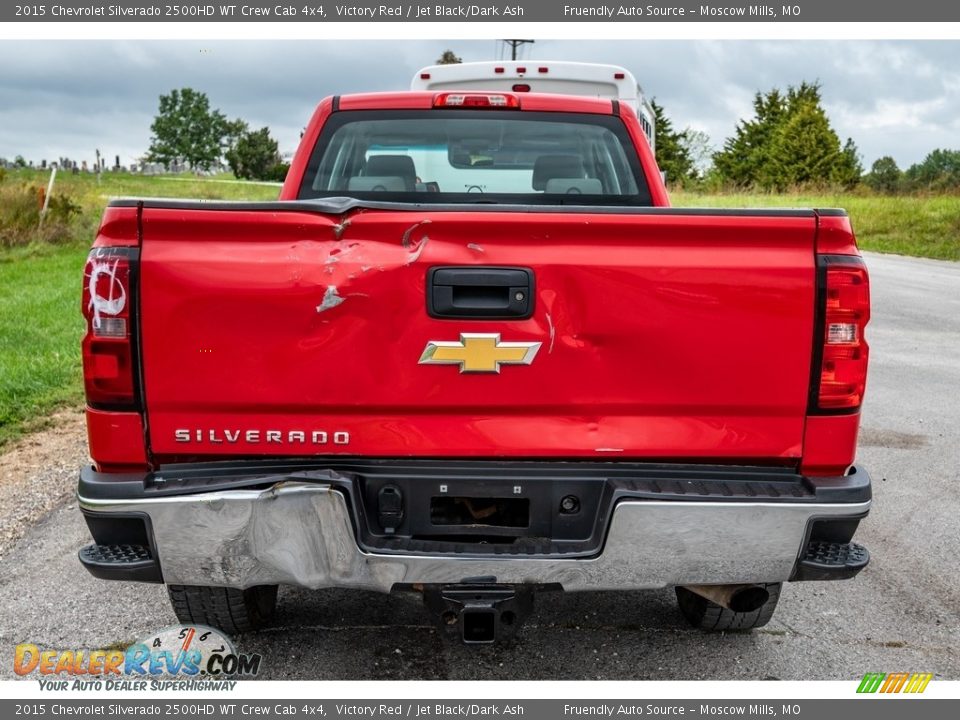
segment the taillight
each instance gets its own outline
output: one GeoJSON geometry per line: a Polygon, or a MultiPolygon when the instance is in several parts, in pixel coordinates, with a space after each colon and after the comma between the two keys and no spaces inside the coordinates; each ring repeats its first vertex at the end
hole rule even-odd
{"type": "Polygon", "coordinates": [[[138,251],[131,248],[95,248],[88,256],[83,278],[82,309],[87,328],[82,343],[82,355],[87,403],[93,407],[135,407],[137,399],[133,328],[135,297],[134,281],[138,251]]]}
{"type": "Polygon", "coordinates": [[[818,299],[818,337],[820,356],[816,401],[817,409],[825,411],[842,411],[855,410],[861,405],[865,389],[868,359],[868,347],[863,333],[870,317],[869,278],[863,260],[855,256],[820,255],[818,299]]]}
{"type": "Polygon", "coordinates": [[[464,93],[442,93],[435,96],[433,106],[451,108],[459,107],[468,108],[520,108],[519,98],[514,95],[499,93],[468,94],[464,93]]]}

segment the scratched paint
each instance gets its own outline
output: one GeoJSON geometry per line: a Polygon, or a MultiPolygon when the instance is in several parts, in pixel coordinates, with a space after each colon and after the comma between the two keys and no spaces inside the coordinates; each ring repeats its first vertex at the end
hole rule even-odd
{"type": "Polygon", "coordinates": [[[126,304],[126,290],[116,276],[119,260],[111,261],[96,261],[92,263],[88,280],[88,288],[90,297],[89,308],[92,312],[93,328],[100,327],[101,315],[116,316],[122,312],[126,304]],[[100,294],[102,278],[107,278],[106,283],[108,290],[107,297],[100,294]]]}
{"type": "Polygon", "coordinates": [[[333,225],[332,228],[335,238],[339,241],[342,237],[344,232],[350,224],[350,220],[348,219],[338,224],[333,225]]]}
{"type": "Polygon", "coordinates": [[[407,265],[417,261],[423,252],[426,246],[429,241],[429,237],[426,235],[423,236],[417,245],[413,248],[411,250],[408,256],[407,265]]]}
{"type": "Polygon", "coordinates": [[[548,326],[549,338],[548,354],[551,354],[553,351],[555,340],[556,331],[554,326],[552,320],[550,313],[546,313],[546,318],[548,326]]]}
{"type": "Polygon", "coordinates": [[[338,288],[334,285],[328,285],[322,300],[316,309],[318,314],[336,307],[344,302],[345,298],[339,295],[338,288]]]}
{"type": "Polygon", "coordinates": [[[414,232],[420,227],[431,223],[430,219],[424,219],[407,228],[404,232],[402,238],[402,246],[408,249],[412,249],[415,244],[412,237],[414,232]]]}

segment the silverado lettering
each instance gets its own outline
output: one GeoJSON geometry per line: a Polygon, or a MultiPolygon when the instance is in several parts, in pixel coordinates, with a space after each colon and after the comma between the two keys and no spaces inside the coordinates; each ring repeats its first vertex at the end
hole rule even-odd
{"type": "Polygon", "coordinates": [[[201,429],[178,429],[173,432],[177,442],[184,443],[194,442],[199,443],[237,443],[243,441],[250,443],[268,442],[279,443],[309,443],[319,445],[324,445],[330,442],[339,445],[349,444],[350,438],[349,433],[345,431],[338,431],[331,433],[315,430],[306,431],[302,430],[260,430],[250,429],[246,430],[214,429],[205,430],[201,429]]]}
{"type": "Polygon", "coordinates": [[[486,643],[516,631],[539,589],[630,590],[674,587],[685,619],[705,630],[749,629],[769,622],[785,582],[851,578],[867,565],[870,553],[852,539],[871,502],[871,477],[853,461],[868,364],[869,278],[845,211],[832,209],[719,210],[672,208],[645,133],[651,130],[626,102],[548,94],[446,90],[346,96],[322,100],[304,134],[277,202],[260,203],[122,199],[109,203],[88,261],[81,303],[88,327],[82,342],[91,464],[80,472],[79,505],[94,538],[79,559],[98,578],[165,583],[178,620],[234,633],[255,629],[273,613],[279,584],[420,592],[442,629],[468,643],[486,643]]]}

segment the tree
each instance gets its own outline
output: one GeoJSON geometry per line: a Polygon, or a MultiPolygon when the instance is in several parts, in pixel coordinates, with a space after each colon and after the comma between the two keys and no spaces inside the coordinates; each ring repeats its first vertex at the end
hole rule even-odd
{"type": "Polygon", "coordinates": [[[758,184],[765,189],[781,191],[793,187],[825,184],[833,175],[841,154],[838,138],[830,127],[825,115],[819,106],[811,104],[801,104],[777,129],[769,143],[766,161],[759,169],[758,184]]]}
{"type": "Polygon", "coordinates": [[[253,131],[246,130],[240,135],[235,144],[226,154],[226,158],[234,174],[239,178],[261,180],[271,179],[271,172],[280,162],[280,157],[278,151],[278,143],[270,135],[269,127],[264,127],[259,130],[253,131]]]}
{"type": "Polygon", "coordinates": [[[224,157],[227,158],[230,150],[234,148],[241,137],[249,131],[249,127],[247,123],[239,118],[231,121],[225,121],[223,135],[221,139],[221,146],[224,157]]]}
{"type": "Polygon", "coordinates": [[[717,172],[726,183],[737,186],[746,187],[756,184],[762,167],[768,162],[770,141],[786,114],[786,100],[776,88],[764,94],[758,92],[755,96],[753,105],[755,115],[754,119],[741,121],[736,128],[734,136],[726,140],[722,150],[714,155],[714,166],[717,172]]]}
{"type": "Polygon", "coordinates": [[[953,151],[944,149],[936,149],[927,155],[925,159],[920,163],[912,165],[904,174],[906,180],[913,188],[937,191],[960,188],[960,150],[953,151]]]}
{"type": "Polygon", "coordinates": [[[14,160],[14,166],[17,168],[23,168],[27,167],[27,163],[23,156],[18,154],[14,160]]]}
{"type": "Polygon", "coordinates": [[[459,64],[463,62],[461,57],[457,56],[452,50],[448,49],[443,51],[442,55],[437,59],[436,64],[440,65],[459,64]]]}
{"type": "Polygon", "coordinates": [[[674,130],[672,122],[666,114],[662,106],[651,100],[651,105],[655,115],[655,135],[656,157],[659,168],[665,173],[668,182],[678,184],[696,178],[696,171],[690,149],[690,140],[689,131],[678,132],[674,130]]]}
{"type": "Polygon", "coordinates": [[[220,111],[211,108],[206,94],[186,87],[160,96],[158,113],[151,126],[152,134],[150,148],[145,158],[149,161],[162,163],[167,168],[174,163],[188,163],[193,170],[208,170],[219,162],[222,155],[224,139],[231,125],[220,111]]]}
{"type": "Polygon", "coordinates": [[[868,186],[877,192],[888,193],[894,193],[900,188],[902,177],[902,173],[894,159],[889,156],[885,156],[876,160],[871,167],[870,173],[866,176],[865,181],[868,186]]]}
{"type": "Polygon", "coordinates": [[[776,89],[756,94],[754,101],[755,118],[738,123],[734,136],[725,141],[724,148],[713,157],[718,176],[727,184],[742,187],[758,187],[770,190],[782,190],[792,186],[839,185],[849,188],[859,182],[862,170],[858,151],[851,138],[841,147],[840,140],[830,124],[823,107],[819,84],[804,82],[796,87],[790,86],[785,94],[776,89]]]}
{"type": "Polygon", "coordinates": [[[833,170],[832,178],[835,183],[846,188],[850,188],[858,184],[862,179],[864,170],[859,152],[852,138],[847,138],[840,156],[833,170]]]}
{"type": "Polygon", "coordinates": [[[285,163],[281,161],[273,165],[263,179],[264,180],[276,182],[284,182],[288,173],[290,167],[290,163],[285,163]]]}
{"type": "Polygon", "coordinates": [[[705,176],[712,164],[712,157],[715,151],[711,143],[709,135],[703,131],[687,128],[683,134],[683,143],[689,155],[695,173],[701,177],[705,176]]]}

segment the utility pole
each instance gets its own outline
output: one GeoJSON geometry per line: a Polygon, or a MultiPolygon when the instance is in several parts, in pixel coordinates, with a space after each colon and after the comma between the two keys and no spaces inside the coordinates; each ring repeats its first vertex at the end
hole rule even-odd
{"type": "Polygon", "coordinates": [[[529,39],[506,39],[502,41],[511,48],[511,60],[517,60],[518,52],[518,48],[524,45],[535,43],[535,40],[529,39]]]}

